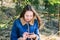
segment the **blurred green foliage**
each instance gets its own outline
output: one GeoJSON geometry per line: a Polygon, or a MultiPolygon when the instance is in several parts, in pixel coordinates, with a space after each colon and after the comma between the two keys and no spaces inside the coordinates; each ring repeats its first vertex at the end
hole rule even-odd
{"type": "MultiPolygon", "coordinates": [[[[25,5],[29,4],[32,5],[36,10],[39,13],[40,17],[41,15],[44,15],[42,16],[43,20],[45,22],[46,25],[45,26],[48,25],[49,28],[50,26],[53,27],[57,25],[54,25],[56,21],[56,23],[58,22],[58,17],[57,16],[54,16],[57,15],[60,8],[60,0],[41,0],[42,1],[42,4],[40,4],[40,0],[13,0],[13,3],[15,3],[16,4],[14,8],[9,8],[10,7],[2,6],[2,0],[1,0],[1,7],[0,7],[0,27],[1,29],[4,29],[9,27],[10,28],[12,26],[13,22],[15,19],[18,18],[21,12],[21,13],[25,5]],[[46,24],[46,19],[48,24],[46,24]],[[52,22],[52,20],[55,20],[54,22],[52,22]],[[53,23],[52,25],[51,23],[53,23]],[[48,12],[46,13],[46,12],[48,12]],[[48,20],[50,20],[48,21],[48,20]],[[44,8],[43,8],[44,7],[44,8]],[[41,12],[41,13],[40,12],[41,12]],[[56,19],[57,19],[57,20],[56,19]],[[50,22],[49,22],[50,21],[50,22]],[[50,23],[50,24],[49,23],[50,23]],[[50,24],[51,24],[51,25],[50,24]]],[[[44,29],[46,32],[50,33],[50,31],[52,31],[47,28],[47,29],[44,29]]]]}

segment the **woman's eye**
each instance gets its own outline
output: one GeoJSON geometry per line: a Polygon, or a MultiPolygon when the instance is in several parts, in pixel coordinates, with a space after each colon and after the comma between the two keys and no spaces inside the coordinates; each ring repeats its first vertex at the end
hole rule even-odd
{"type": "Polygon", "coordinates": [[[28,15],[25,16],[30,17],[28,15]]]}
{"type": "Polygon", "coordinates": [[[32,17],[32,16],[33,15],[29,16],[32,17]]]}
{"type": "Polygon", "coordinates": [[[27,15],[27,17],[32,17],[32,15],[30,16],[27,15]]]}

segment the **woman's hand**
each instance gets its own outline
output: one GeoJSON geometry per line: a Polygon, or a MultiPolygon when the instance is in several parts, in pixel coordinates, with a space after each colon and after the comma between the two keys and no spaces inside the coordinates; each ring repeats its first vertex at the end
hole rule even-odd
{"type": "Polygon", "coordinates": [[[24,32],[23,35],[23,37],[20,37],[19,40],[26,40],[28,38],[34,39],[37,38],[37,35],[33,33],[31,34],[27,33],[29,32],[24,32]]]}
{"type": "Polygon", "coordinates": [[[26,40],[28,38],[29,34],[28,32],[24,32],[23,36],[23,40],[26,40]]]}
{"type": "Polygon", "coordinates": [[[19,40],[23,40],[23,38],[21,37],[19,38],[17,39],[19,40]]]}
{"type": "Polygon", "coordinates": [[[35,39],[37,36],[37,35],[33,33],[34,34],[29,35],[28,39],[29,38],[35,39]]]}

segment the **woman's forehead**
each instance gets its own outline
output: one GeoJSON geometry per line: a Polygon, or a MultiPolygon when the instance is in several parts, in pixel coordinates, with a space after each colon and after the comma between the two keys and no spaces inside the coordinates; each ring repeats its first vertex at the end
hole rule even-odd
{"type": "Polygon", "coordinates": [[[33,14],[33,12],[31,11],[26,11],[25,14],[33,14]]]}

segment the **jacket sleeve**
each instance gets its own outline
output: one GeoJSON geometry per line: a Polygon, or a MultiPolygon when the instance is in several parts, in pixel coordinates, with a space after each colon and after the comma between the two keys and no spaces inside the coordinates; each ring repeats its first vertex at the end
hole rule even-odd
{"type": "Polygon", "coordinates": [[[36,28],[35,33],[37,36],[37,40],[41,40],[40,39],[39,29],[37,29],[36,28]]]}
{"type": "Polygon", "coordinates": [[[16,21],[14,21],[12,29],[11,34],[10,40],[17,40],[17,34],[16,29],[17,31],[16,21]]]}
{"type": "Polygon", "coordinates": [[[34,32],[37,36],[37,40],[40,40],[40,35],[38,25],[38,21],[36,21],[36,28],[34,32]]]}

